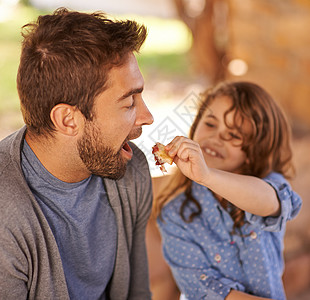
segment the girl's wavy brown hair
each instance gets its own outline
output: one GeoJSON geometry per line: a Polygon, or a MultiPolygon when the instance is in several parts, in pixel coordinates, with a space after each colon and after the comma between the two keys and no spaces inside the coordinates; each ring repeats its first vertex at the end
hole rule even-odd
{"type": "MultiPolygon", "coordinates": [[[[234,115],[234,126],[243,137],[242,149],[246,154],[249,162],[245,165],[241,174],[250,175],[262,178],[272,171],[283,174],[287,178],[291,178],[294,174],[294,168],[292,162],[291,139],[291,130],[285,115],[280,107],[266,91],[256,84],[249,82],[223,82],[208,90],[201,95],[201,103],[194,121],[190,129],[189,138],[193,139],[198,124],[208,106],[220,96],[226,96],[231,98],[233,103],[229,110],[225,112],[225,116],[232,111],[234,115]],[[242,125],[245,121],[249,121],[251,125],[251,132],[245,136],[242,130],[242,125]],[[239,119],[240,117],[242,121],[240,124],[239,119]]],[[[178,169],[167,182],[164,188],[154,202],[154,213],[157,217],[166,202],[183,190],[186,197],[182,204],[180,212],[181,216],[185,222],[190,222],[201,213],[201,207],[198,201],[193,197],[191,188],[192,184],[191,180],[186,178],[178,169]],[[195,204],[196,210],[186,219],[184,215],[185,207],[191,202],[195,204]]],[[[234,221],[234,229],[239,228],[244,224],[244,211],[236,207],[233,207],[230,214],[234,221]]],[[[226,210],[228,202],[224,198],[220,203],[226,210]]]]}

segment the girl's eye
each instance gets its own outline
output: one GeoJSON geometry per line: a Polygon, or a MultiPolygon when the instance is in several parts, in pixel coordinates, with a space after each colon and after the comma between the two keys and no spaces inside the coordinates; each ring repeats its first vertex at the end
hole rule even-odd
{"type": "Polygon", "coordinates": [[[214,124],[207,122],[205,122],[205,125],[208,127],[213,128],[216,126],[214,124]]]}
{"type": "Polygon", "coordinates": [[[233,133],[229,133],[232,138],[235,139],[241,140],[241,137],[238,135],[233,133]]]}

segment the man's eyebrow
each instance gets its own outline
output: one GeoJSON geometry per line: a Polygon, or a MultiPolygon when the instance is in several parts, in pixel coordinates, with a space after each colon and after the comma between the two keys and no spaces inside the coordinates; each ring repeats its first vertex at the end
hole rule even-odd
{"type": "Polygon", "coordinates": [[[121,96],[117,101],[118,102],[119,102],[131,96],[131,95],[138,94],[139,94],[143,92],[143,87],[139,88],[133,89],[126,93],[121,96]]]}

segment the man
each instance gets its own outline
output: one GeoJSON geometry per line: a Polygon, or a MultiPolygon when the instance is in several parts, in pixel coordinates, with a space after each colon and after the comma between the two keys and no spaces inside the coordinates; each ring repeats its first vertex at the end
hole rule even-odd
{"type": "Polygon", "coordinates": [[[100,13],[88,14],[59,9],[52,14],[39,17],[36,23],[26,25],[17,80],[22,112],[26,126],[0,142],[0,299],[116,299],[150,299],[145,241],[145,229],[151,207],[151,181],[145,157],[139,149],[129,141],[141,135],[143,125],[151,124],[153,119],[142,98],[144,82],[134,55],[140,48],[146,37],[146,28],[131,21],[112,21],[100,13]]]}

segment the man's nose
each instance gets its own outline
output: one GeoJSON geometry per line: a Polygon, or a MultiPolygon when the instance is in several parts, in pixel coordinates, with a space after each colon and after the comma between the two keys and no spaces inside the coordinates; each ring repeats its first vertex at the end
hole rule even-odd
{"type": "Polygon", "coordinates": [[[141,100],[141,102],[138,108],[137,116],[136,121],[136,125],[140,126],[145,125],[149,125],[153,123],[154,121],[154,119],[148,108],[143,100],[141,100]]]}

